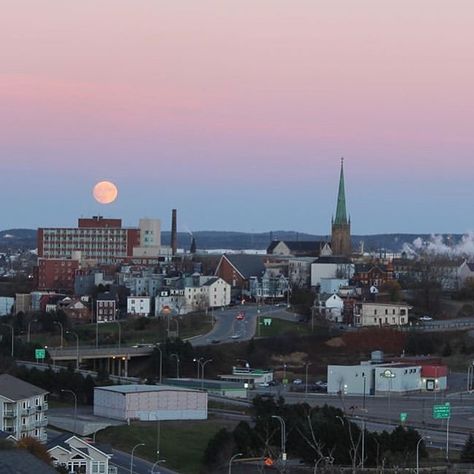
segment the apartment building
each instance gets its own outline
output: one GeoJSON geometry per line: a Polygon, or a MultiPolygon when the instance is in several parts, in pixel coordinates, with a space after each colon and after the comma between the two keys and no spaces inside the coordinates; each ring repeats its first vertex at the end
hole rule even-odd
{"type": "Polygon", "coordinates": [[[47,438],[46,431],[46,427],[48,422],[47,415],[48,406],[47,399],[48,392],[44,390],[8,374],[2,374],[0,377],[0,430],[1,430],[11,435],[18,440],[25,437],[32,437],[42,442],[46,442],[47,438]]]}

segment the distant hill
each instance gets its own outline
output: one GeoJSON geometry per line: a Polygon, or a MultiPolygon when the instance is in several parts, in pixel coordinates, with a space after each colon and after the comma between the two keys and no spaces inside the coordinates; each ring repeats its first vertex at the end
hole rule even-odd
{"type": "MultiPolygon", "coordinates": [[[[262,250],[267,248],[272,239],[277,240],[328,240],[329,236],[299,233],[292,231],[277,231],[262,233],[253,233],[218,231],[198,231],[193,233],[198,249],[231,249],[236,250],[251,249],[262,250]]],[[[401,250],[405,243],[411,244],[416,238],[429,239],[430,234],[406,234],[398,233],[392,234],[358,235],[352,236],[353,248],[358,250],[363,241],[365,251],[376,251],[383,249],[396,252],[401,250]]],[[[36,230],[28,229],[8,229],[0,232],[0,252],[9,249],[36,249],[36,230]]],[[[178,247],[188,250],[191,244],[192,234],[180,232],[178,236],[178,247]]],[[[162,241],[164,245],[170,245],[170,232],[165,230],[162,234],[162,241]]],[[[455,244],[461,240],[462,234],[449,234],[451,241],[455,244]]]]}

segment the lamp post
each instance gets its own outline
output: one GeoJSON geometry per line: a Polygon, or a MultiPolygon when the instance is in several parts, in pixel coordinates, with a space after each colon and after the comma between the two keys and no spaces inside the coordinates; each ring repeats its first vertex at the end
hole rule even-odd
{"type": "Polygon", "coordinates": [[[201,363],[201,383],[201,389],[205,388],[204,387],[204,375],[205,365],[213,361],[213,359],[207,359],[201,363]]]}
{"type": "Polygon", "coordinates": [[[311,364],[312,366],[312,363],[311,362],[307,362],[305,365],[305,396],[307,396],[308,390],[308,369],[311,364]]]}
{"type": "Polygon", "coordinates": [[[473,360],[469,366],[468,365],[467,376],[467,392],[469,393],[472,391],[474,374],[474,362],[473,360]]]}
{"type": "Polygon", "coordinates": [[[66,331],[66,334],[71,334],[75,336],[76,338],[76,370],[79,370],[79,337],[77,333],[73,331],[68,331],[70,330],[66,331]]]}
{"type": "Polygon", "coordinates": [[[4,326],[8,326],[10,328],[11,332],[11,356],[13,359],[14,355],[14,328],[12,325],[5,323],[0,323],[0,324],[4,326]]]}
{"type": "Polygon", "coordinates": [[[175,359],[176,357],[176,378],[179,379],[179,369],[180,359],[178,354],[174,353],[170,355],[170,358],[174,357],[175,359]]]}
{"type": "Polygon", "coordinates": [[[228,474],[231,474],[232,472],[232,462],[238,457],[244,456],[243,455],[243,453],[239,453],[235,454],[230,458],[228,468],[228,474]]]}
{"type": "Polygon", "coordinates": [[[430,436],[421,436],[417,443],[416,448],[416,474],[420,473],[419,472],[419,448],[420,444],[423,439],[430,439],[430,436]]]}
{"type": "Polygon", "coordinates": [[[118,347],[120,350],[121,346],[121,325],[120,321],[114,320],[116,321],[112,321],[118,325],[118,347]]]}
{"type": "Polygon", "coordinates": [[[285,387],[286,385],[286,373],[287,365],[285,362],[283,365],[283,383],[285,387]]]}
{"type": "Polygon", "coordinates": [[[31,339],[31,325],[33,322],[37,322],[39,321],[35,319],[30,321],[29,322],[27,326],[27,343],[30,343],[31,339]]]}
{"type": "Polygon", "coordinates": [[[133,474],[133,467],[134,451],[140,446],[145,446],[145,443],[137,443],[133,448],[131,453],[130,468],[130,474],[133,474]]]}
{"type": "Polygon", "coordinates": [[[287,458],[286,449],[286,428],[285,421],[281,416],[273,415],[272,416],[273,419],[277,419],[280,423],[281,433],[281,446],[282,456],[281,454],[283,465],[283,471],[285,471],[286,462],[287,458]]]}
{"type": "Polygon", "coordinates": [[[64,329],[62,323],[58,321],[54,321],[54,324],[56,324],[60,326],[60,349],[63,349],[63,343],[64,329]]]}
{"type": "MultiPolygon", "coordinates": [[[[153,465],[151,470],[151,474],[155,474],[155,467],[159,464],[164,463],[167,461],[165,460],[157,460],[153,465]]],[[[157,471],[157,474],[159,474],[159,471],[157,471]]]]}
{"type": "Polygon", "coordinates": [[[74,433],[76,433],[77,425],[77,397],[76,393],[72,390],[68,389],[61,389],[61,392],[64,393],[70,393],[73,395],[74,399],[74,433]]]}
{"type": "Polygon", "coordinates": [[[389,369],[385,369],[380,375],[386,379],[388,379],[388,418],[390,421],[391,417],[391,397],[392,381],[396,376],[396,374],[389,369]]]}
{"type": "Polygon", "coordinates": [[[156,344],[155,346],[158,350],[160,354],[159,367],[159,383],[161,384],[162,382],[163,356],[162,350],[160,346],[160,344],[156,344]]]}
{"type": "Polygon", "coordinates": [[[202,357],[198,358],[193,358],[193,362],[196,362],[197,364],[197,380],[199,380],[200,376],[200,374],[201,362],[205,359],[202,357]]]}

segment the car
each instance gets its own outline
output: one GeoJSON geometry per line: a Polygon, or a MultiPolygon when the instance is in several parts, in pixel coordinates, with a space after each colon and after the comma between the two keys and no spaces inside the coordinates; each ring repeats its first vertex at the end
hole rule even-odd
{"type": "Polygon", "coordinates": [[[268,387],[271,385],[267,382],[261,382],[263,383],[259,383],[258,386],[261,387],[268,387]]]}
{"type": "Polygon", "coordinates": [[[419,318],[420,321],[432,321],[433,319],[433,318],[427,315],[424,315],[419,318]]]}
{"type": "Polygon", "coordinates": [[[236,319],[240,321],[240,320],[244,320],[245,318],[245,316],[243,312],[241,312],[237,314],[236,319]]]}
{"type": "Polygon", "coordinates": [[[236,339],[240,338],[240,335],[239,334],[235,334],[231,336],[231,339],[236,339]]]}
{"type": "Polygon", "coordinates": [[[272,381],[268,382],[269,386],[274,386],[278,385],[278,381],[276,380],[270,380],[272,381]]]}
{"type": "Polygon", "coordinates": [[[292,383],[296,385],[299,385],[303,383],[302,379],[300,379],[296,378],[298,379],[294,379],[292,383]]]}
{"type": "Polygon", "coordinates": [[[216,344],[220,343],[220,340],[218,339],[212,339],[212,341],[210,341],[214,344],[216,344]]]}

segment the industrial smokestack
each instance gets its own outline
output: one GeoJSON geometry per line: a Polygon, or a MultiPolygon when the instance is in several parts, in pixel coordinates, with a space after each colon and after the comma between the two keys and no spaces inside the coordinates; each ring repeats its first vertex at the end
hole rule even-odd
{"type": "Polygon", "coordinates": [[[172,255],[175,256],[177,252],[177,210],[173,208],[172,213],[171,236],[171,241],[172,255]]]}

